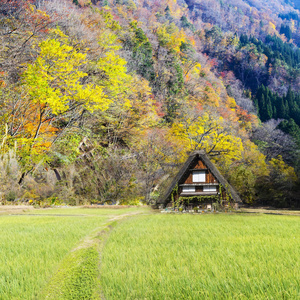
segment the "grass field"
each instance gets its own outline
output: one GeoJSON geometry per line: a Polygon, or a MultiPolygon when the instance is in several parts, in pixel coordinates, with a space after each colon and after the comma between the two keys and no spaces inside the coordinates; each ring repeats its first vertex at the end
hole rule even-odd
{"type": "Polygon", "coordinates": [[[109,209],[60,208],[52,209],[22,211],[15,215],[0,215],[0,299],[150,299],[300,299],[300,216],[281,216],[257,214],[179,215],[154,214],[148,209],[143,208],[109,209]]]}
{"type": "Polygon", "coordinates": [[[143,216],[125,221],[116,227],[110,236],[103,251],[103,256],[101,272],[102,276],[102,288],[106,299],[300,299],[300,217],[282,216],[252,215],[227,215],[163,215],[143,216]]]}
{"type": "MultiPolygon", "coordinates": [[[[59,209],[30,210],[26,212],[21,211],[17,211],[17,215],[0,215],[0,300],[23,299],[41,299],[44,288],[53,280],[52,276],[60,267],[61,263],[70,263],[72,255],[69,255],[70,251],[85,242],[85,238],[102,230],[109,219],[119,216],[121,214],[126,214],[142,210],[132,209],[105,209],[101,210],[97,209],[63,208],[59,209]]],[[[81,249],[75,256],[78,260],[86,255],[81,249]]],[[[86,249],[88,255],[95,248],[94,246],[86,249]]],[[[97,265],[99,260],[97,256],[97,265]]]]}

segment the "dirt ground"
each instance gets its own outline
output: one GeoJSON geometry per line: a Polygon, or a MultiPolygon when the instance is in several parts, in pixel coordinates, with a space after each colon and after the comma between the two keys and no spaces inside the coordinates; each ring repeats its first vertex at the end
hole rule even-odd
{"type": "Polygon", "coordinates": [[[296,215],[300,216],[300,210],[279,209],[277,209],[270,207],[260,207],[256,208],[242,208],[241,207],[240,212],[247,213],[260,213],[267,214],[284,215],[296,215]]]}
{"type": "Polygon", "coordinates": [[[3,214],[19,213],[31,210],[35,209],[34,208],[33,206],[25,205],[4,205],[0,206],[0,215],[3,214]]]}
{"type": "MultiPolygon", "coordinates": [[[[300,216],[300,210],[277,209],[276,209],[268,207],[260,207],[258,208],[240,208],[239,212],[244,213],[255,213],[285,215],[295,215],[300,216]]],[[[28,205],[3,205],[1,206],[0,207],[0,215],[7,214],[16,214],[36,209],[32,206],[28,205]]],[[[109,209],[116,208],[126,208],[131,206],[114,206],[109,205],[105,206],[81,206],[88,209],[92,209],[96,208],[100,209],[111,208],[109,209]]],[[[40,208],[38,209],[42,209],[44,208],[40,208]]],[[[48,208],[46,209],[50,209],[52,208],[48,208]]]]}

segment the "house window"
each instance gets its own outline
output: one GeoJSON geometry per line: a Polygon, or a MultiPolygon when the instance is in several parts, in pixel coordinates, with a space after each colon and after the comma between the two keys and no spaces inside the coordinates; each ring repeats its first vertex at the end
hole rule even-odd
{"type": "Polygon", "coordinates": [[[216,192],[217,191],[217,187],[215,186],[204,186],[203,188],[203,192],[216,192]]]}
{"type": "Polygon", "coordinates": [[[191,192],[195,192],[195,186],[183,186],[182,191],[184,193],[191,192]]]}
{"type": "Polygon", "coordinates": [[[206,180],[206,172],[204,171],[193,171],[193,182],[205,182],[206,180]]]}

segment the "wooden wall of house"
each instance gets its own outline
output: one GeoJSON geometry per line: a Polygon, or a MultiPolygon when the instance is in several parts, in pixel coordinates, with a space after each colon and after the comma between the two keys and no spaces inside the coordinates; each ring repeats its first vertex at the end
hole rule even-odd
{"type": "MultiPolygon", "coordinates": [[[[173,195],[174,201],[176,202],[179,198],[182,191],[182,186],[178,187],[178,193],[173,195]]],[[[222,186],[221,199],[225,200],[226,198],[226,192],[224,188],[222,186]]],[[[166,206],[167,207],[173,207],[173,202],[172,204],[171,195],[166,206]]],[[[203,186],[196,186],[196,192],[203,192],[203,186]]],[[[215,201],[212,199],[207,199],[207,201],[199,204],[203,205],[208,203],[212,203],[215,201]]],[[[219,186],[217,186],[217,191],[219,190],[219,186]]],[[[192,195],[191,198],[193,197],[192,195]]]]}
{"type": "MultiPolygon", "coordinates": [[[[202,187],[200,182],[198,187],[197,185],[195,188],[195,192],[203,192],[203,185],[202,187]]],[[[178,189],[178,194],[179,196],[182,192],[182,188],[183,189],[181,185],[178,189]]],[[[218,191],[218,187],[217,185],[217,189],[218,191]]]]}
{"type": "MultiPolygon", "coordinates": [[[[194,192],[199,193],[203,192],[203,183],[209,184],[210,183],[215,183],[217,192],[219,192],[220,186],[218,181],[204,163],[203,161],[198,159],[199,158],[194,158],[194,160],[190,165],[189,169],[185,171],[183,175],[181,175],[181,179],[178,183],[178,193],[173,195],[174,200],[177,201],[182,191],[182,187],[181,184],[192,184],[197,187],[196,188],[194,192]],[[202,182],[193,183],[193,170],[205,170],[206,174],[206,181],[202,183],[202,182]]],[[[224,187],[222,187],[221,194],[220,196],[219,194],[220,199],[226,200],[226,195],[227,193],[224,187]]],[[[173,204],[171,199],[172,199],[171,195],[170,195],[167,202],[167,207],[172,207],[173,204]]],[[[193,198],[195,194],[192,193],[189,197],[193,198]]],[[[214,200],[212,199],[207,202],[211,202],[214,200]]]]}
{"type": "MultiPolygon", "coordinates": [[[[206,170],[206,179],[205,183],[217,183],[217,181],[214,176],[213,176],[209,170],[206,170]]],[[[193,176],[192,171],[187,178],[183,183],[186,184],[194,184],[193,180],[193,176]]],[[[200,182],[199,184],[201,184],[200,182]]]]}
{"type": "MultiPolygon", "coordinates": [[[[198,160],[193,163],[195,164],[192,164],[190,169],[195,169],[204,170],[205,168],[206,172],[206,182],[204,183],[216,183],[217,181],[210,171],[211,170],[208,170],[206,165],[200,160],[198,160]]],[[[192,184],[193,182],[193,177],[192,172],[191,170],[185,179],[182,183],[187,184],[192,184]]]]}
{"type": "Polygon", "coordinates": [[[207,166],[200,160],[198,160],[195,165],[191,168],[196,169],[207,169],[207,166]]]}
{"type": "Polygon", "coordinates": [[[195,191],[198,192],[203,192],[203,186],[196,186],[195,191]]]}

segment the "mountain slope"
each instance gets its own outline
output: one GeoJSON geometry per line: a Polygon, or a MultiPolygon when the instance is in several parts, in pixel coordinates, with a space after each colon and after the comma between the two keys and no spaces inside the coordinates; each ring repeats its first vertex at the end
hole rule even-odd
{"type": "Polygon", "coordinates": [[[1,89],[1,149],[4,154],[1,164],[10,166],[1,173],[1,182],[7,198],[13,198],[5,184],[16,185],[15,195],[24,199],[67,199],[71,203],[82,201],[136,203],[143,201],[153,204],[177,166],[194,150],[203,149],[211,155],[229,181],[236,187],[245,202],[272,204],[279,206],[298,205],[297,178],[294,170],[299,160],[296,139],[284,132],[297,131],[297,125],[291,122],[278,128],[279,121],[260,122],[272,118],[297,116],[298,95],[294,92],[298,88],[297,47],[292,40],[287,41],[287,28],[280,34],[281,25],[293,26],[292,37],[298,38],[298,23],[277,15],[290,12],[291,6],[282,6],[276,1],[272,7],[241,1],[198,1],[190,2],[171,0],[154,1],[108,0],[90,2],[78,1],[36,1],[36,7],[25,2],[2,3],[0,67],[3,71],[1,89]],[[281,104],[287,112],[282,117],[277,111],[281,104]]]}

